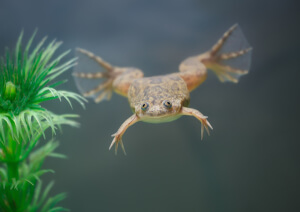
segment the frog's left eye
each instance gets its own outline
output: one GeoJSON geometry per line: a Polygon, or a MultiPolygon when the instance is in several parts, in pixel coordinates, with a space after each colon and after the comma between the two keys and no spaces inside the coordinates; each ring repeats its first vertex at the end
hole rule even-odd
{"type": "Polygon", "coordinates": [[[166,100],[163,102],[163,104],[164,106],[169,109],[172,107],[172,103],[170,101],[166,100]]]}
{"type": "Polygon", "coordinates": [[[145,103],[142,104],[141,108],[144,112],[145,111],[148,109],[149,105],[146,101],[145,103]]]}

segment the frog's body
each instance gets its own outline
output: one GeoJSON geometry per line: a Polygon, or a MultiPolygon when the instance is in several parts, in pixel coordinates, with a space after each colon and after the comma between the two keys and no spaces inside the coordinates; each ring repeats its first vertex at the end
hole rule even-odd
{"type": "Polygon", "coordinates": [[[87,73],[74,73],[75,77],[91,79],[108,78],[105,82],[99,85],[94,89],[86,91],[78,85],[82,92],[86,96],[90,96],[102,91],[95,99],[96,103],[106,99],[110,99],[112,91],[128,98],[130,106],[134,114],[124,122],[115,134],[112,142],[110,148],[115,144],[117,149],[119,142],[125,152],[122,141],[122,137],[127,128],[138,121],[154,123],[159,123],[173,121],[183,115],[195,116],[202,124],[201,133],[202,137],[204,127],[209,134],[208,127],[212,128],[206,117],[197,110],[188,107],[190,99],[189,93],[205,81],[207,74],[207,68],[212,69],[222,82],[226,81],[237,82],[239,77],[247,73],[250,66],[251,50],[240,29],[234,24],[212,48],[211,50],[200,55],[188,58],[181,63],[179,67],[180,71],[172,74],[150,77],[144,77],[143,72],[136,68],[127,68],[115,67],[104,61],[99,57],[88,51],[81,49],[77,49],[82,53],[99,63],[107,72],[87,73]],[[242,68],[233,68],[232,64],[228,65],[223,61],[228,61],[232,59],[242,68]],[[231,49],[229,53],[222,53],[227,48],[231,49]],[[236,46],[237,49],[232,50],[232,46],[236,46]]]}

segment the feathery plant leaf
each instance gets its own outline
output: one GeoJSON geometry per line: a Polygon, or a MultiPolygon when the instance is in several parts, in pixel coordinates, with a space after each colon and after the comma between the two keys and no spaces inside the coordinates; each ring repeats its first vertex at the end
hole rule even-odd
{"type": "Polygon", "coordinates": [[[6,51],[6,58],[2,57],[0,61],[0,133],[1,131],[0,141],[5,140],[3,129],[4,122],[9,126],[14,139],[18,142],[26,136],[30,138],[31,132],[25,127],[25,135],[21,126],[26,125],[26,121],[31,122],[34,118],[39,124],[41,120],[48,121],[51,125],[52,132],[55,133],[55,124],[51,116],[47,115],[47,110],[41,106],[41,103],[47,101],[55,99],[65,99],[72,106],[70,99],[73,99],[78,102],[84,107],[85,99],[79,95],[73,92],[56,90],[55,87],[66,81],[55,82],[51,82],[64,72],[76,65],[76,57],[58,66],[59,62],[71,51],[66,51],[56,58],[52,59],[55,52],[60,46],[62,42],[53,41],[44,48],[42,46],[46,40],[45,38],[29,53],[36,32],[36,30],[26,45],[24,52],[21,51],[23,32],[20,35],[14,52],[6,51]],[[21,114],[21,118],[15,118],[21,114]]]}
{"type": "Polygon", "coordinates": [[[48,128],[54,136],[57,130],[61,130],[63,124],[75,127],[80,125],[72,119],[79,116],[72,114],[57,115],[43,107],[41,103],[56,99],[60,100],[65,99],[72,109],[71,101],[74,100],[84,107],[85,98],[75,93],[63,90],[58,90],[57,87],[68,80],[54,81],[57,77],[69,69],[76,65],[76,58],[70,59],[68,62],[60,63],[70,51],[65,51],[54,59],[53,56],[62,43],[54,40],[45,46],[46,37],[41,40],[33,49],[32,46],[37,31],[35,31],[25,46],[22,52],[22,47],[23,31],[19,37],[14,50],[10,51],[6,49],[4,57],[0,57],[0,211],[17,212],[25,211],[29,212],[44,211],[50,212],[61,211],[69,211],[56,205],[67,196],[65,192],[49,198],[48,196],[50,189],[54,186],[52,182],[42,190],[41,176],[47,173],[55,173],[50,169],[42,169],[42,165],[47,157],[61,158],[67,158],[62,154],[54,152],[60,143],[52,139],[43,145],[39,145],[41,137],[45,138],[45,132],[48,128]]]}
{"type": "Polygon", "coordinates": [[[53,197],[49,198],[48,197],[49,193],[52,188],[54,184],[53,180],[52,182],[51,182],[46,186],[42,195],[40,194],[42,189],[42,181],[39,181],[37,184],[36,190],[35,194],[33,198],[33,201],[29,208],[29,211],[35,211],[39,209],[39,211],[44,211],[48,212],[53,211],[69,211],[69,210],[62,207],[57,207],[56,205],[66,197],[66,194],[64,193],[59,194],[53,197]],[[48,199],[46,202],[47,197],[48,199]]]}

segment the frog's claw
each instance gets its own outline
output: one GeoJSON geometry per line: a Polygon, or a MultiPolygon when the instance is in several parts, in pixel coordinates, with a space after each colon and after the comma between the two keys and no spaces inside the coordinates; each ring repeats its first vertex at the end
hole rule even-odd
{"type": "Polygon", "coordinates": [[[211,50],[201,55],[197,58],[208,68],[212,70],[217,76],[221,82],[229,81],[232,82],[237,83],[240,76],[247,74],[250,68],[251,56],[251,50],[252,50],[238,24],[235,24],[227,31],[224,34],[211,49],[211,50]]]}
{"type": "Polygon", "coordinates": [[[114,144],[115,146],[115,154],[117,154],[118,146],[119,142],[120,144],[122,149],[125,155],[126,155],[126,153],[122,139],[123,134],[124,134],[128,127],[139,121],[139,117],[135,114],[134,114],[126,120],[120,127],[116,133],[111,136],[114,137],[114,138],[109,148],[109,150],[111,149],[114,144]]]}
{"type": "Polygon", "coordinates": [[[208,135],[210,135],[209,131],[209,127],[211,129],[213,129],[211,125],[208,121],[207,119],[208,117],[203,115],[202,113],[195,109],[190,108],[186,107],[182,107],[181,114],[182,115],[194,116],[195,117],[201,122],[201,140],[203,139],[203,135],[204,129],[204,127],[208,135]]]}

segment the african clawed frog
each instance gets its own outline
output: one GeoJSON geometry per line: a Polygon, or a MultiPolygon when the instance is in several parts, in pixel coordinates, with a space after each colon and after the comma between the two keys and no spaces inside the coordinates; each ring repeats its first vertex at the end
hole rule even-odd
{"type": "Polygon", "coordinates": [[[134,114],[124,122],[115,134],[113,134],[114,138],[109,148],[115,144],[115,151],[117,152],[119,142],[125,154],[122,137],[127,128],[138,121],[157,123],[173,121],[183,115],[195,116],[201,123],[201,138],[202,140],[204,127],[209,134],[209,128],[213,129],[206,117],[196,109],[188,108],[190,97],[189,93],[205,81],[207,74],[207,69],[211,70],[217,75],[221,82],[227,81],[236,83],[241,75],[247,74],[250,66],[251,53],[251,49],[238,25],[233,25],[210,50],[202,54],[185,59],[179,66],[179,72],[166,75],[150,77],[144,77],[143,72],[136,68],[119,67],[113,66],[101,58],[86,50],[82,49],[77,50],[95,61],[105,69],[105,72],[88,73],[82,72],[73,73],[76,77],[90,79],[106,78],[105,82],[100,84],[92,90],[85,91],[81,84],[77,83],[84,96],[90,96],[101,93],[95,97],[95,101],[99,102],[105,99],[110,99],[112,91],[128,98],[130,106],[134,114]],[[225,63],[229,61],[235,62],[235,66],[231,63],[225,63]]]}

